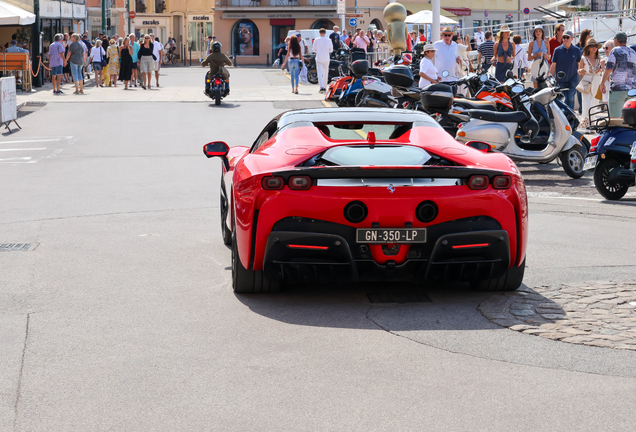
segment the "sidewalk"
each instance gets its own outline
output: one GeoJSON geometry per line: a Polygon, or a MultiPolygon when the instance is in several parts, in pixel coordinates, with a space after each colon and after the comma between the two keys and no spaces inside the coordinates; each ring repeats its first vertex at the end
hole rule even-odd
{"type": "MultiPolygon", "coordinates": [[[[160,73],[160,88],[155,87],[155,78],[152,79],[153,88],[145,90],[138,86],[125,91],[123,82],[118,82],[117,87],[95,88],[94,73],[90,73],[91,79],[86,80],[85,95],[73,95],[74,87],[72,83],[62,84],[63,95],[53,95],[52,84],[48,83],[30,93],[17,92],[17,105],[27,103],[117,102],[196,102],[207,103],[214,102],[203,93],[205,68],[185,68],[163,67],[160,73]]],[[[324,95],[318,93],[318,85],[300,84],[298,95],[291,93],[290,78],[279,69],[243,67],[239,68],[229,68],[231,93],[222,102],[290,101],[309,100],[324,100],[324,95]]]]}

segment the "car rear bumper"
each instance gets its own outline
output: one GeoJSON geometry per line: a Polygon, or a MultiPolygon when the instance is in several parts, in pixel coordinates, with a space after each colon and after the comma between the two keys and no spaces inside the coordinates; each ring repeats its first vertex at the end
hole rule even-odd
{"type": "Polygon", "coordinates": [[[393,253],[384,245],[384,251],[395,254],[396,261],[380,252],[384,259],[378,260],[377,249],[383,246],[356,242],[356,229],[350,226],[301,218],[287,218],[276,225],[268,238],[263,269],[267,277],[293,283],[323,283],[379,281],[398,281],[415,283],[432,282],[469,282],[487,280],[501,276],[511,264],[509,237],[496,220],[489,217],[472,217],[428,226],[427,243],[393,246],[393,253]],[[405,257],[399,252],[404,252],[403,248],[407,248],[405,257]]]}

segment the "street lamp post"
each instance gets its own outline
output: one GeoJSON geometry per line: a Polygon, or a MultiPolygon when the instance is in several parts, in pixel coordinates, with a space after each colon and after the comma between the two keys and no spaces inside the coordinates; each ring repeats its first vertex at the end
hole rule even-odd
{"type": "Polygon", "coordinates": [[[101,0],[102,23],[102,32],[105,36],[107,34],[106,31],[106,1],[108,0],[101,0]]]}
{"type": "Polygon", "coordinates": [[[433,43],[439,40],[440,38],[440,0],[432,0],[432,21],[431,36],[431,40],[433,43]]]}

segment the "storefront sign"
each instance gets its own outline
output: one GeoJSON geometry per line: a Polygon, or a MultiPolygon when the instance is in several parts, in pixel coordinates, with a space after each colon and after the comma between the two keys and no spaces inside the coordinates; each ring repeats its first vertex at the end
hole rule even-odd
{"type": "Polygon", "coordinates": [[[212,20],[210,16],[200,15],[202,16],[192,16],[190,17],[192,21],[210,21],[212,20]]]}
{"type": "Polygon", "coordinates": [[[160,25],[160,22],[156,20],[149,20],[145,21],[142,21],[142,25],[160,25]]]}
{"type": "Polygon", "coordinates": [[[74,18],[78,18],[82,19],[86,17],[86,9],[85,5],[77,4],[74,3],[72,6],[74,18]]]}
{"type": "Polygon", "coordinates": [[[444,7],[443,9],[457,16],[470,16],[472,12],[470,8],[454,8],[444,7]]]}
{"type": "Polygon", "coordinates": [[[295,19],[309,18],[316,19],[337,19],[338,17],[337,13],[333,12],[311,12],[287,13],[265,12],[223,12],[222,19],[295,19]]]}
{"type": "Polygon", "coordinates": [[[17,120],[16,82],[15,76],[0,78],[0,124],[8,123],[8,122],[17,120]]]}
{"type": "Polygon", "coordinates": [[[61,2],[61,16],[64,18],[72,18],[73,16],[73,8],[71,3],[61,2]]]}
{"type": "Polygon", "coordinates": [[[59,18],[60,16],[61,6],[59,1],[51,0],[39,0],[39,14],[41,18],[59,18]]]}

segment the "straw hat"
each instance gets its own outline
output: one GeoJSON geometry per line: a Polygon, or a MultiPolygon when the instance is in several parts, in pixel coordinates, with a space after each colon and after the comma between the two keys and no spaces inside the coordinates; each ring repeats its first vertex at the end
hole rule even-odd
{"type": "Polygon", "coordinates": [[[423,52],[425,53],[429,51],[436,51],[436,49],[434,45],[429,43],[430,44],[425,45],[422,51],[423,52]]]}
{"type": "Polygon", "coordinates": [[[445,33],[449,33],[454,34],[454,32],[450,27],[446,27],[444,28],[443,28],[441,32],[442,34],[445,33]]]}
{"type": "Polygon", "coordinates": [[[591,46],[595,46],[597,48],[598,48],[602,45],[601,44],[597,43],[594,38],[589,38],[586,42],[584,49],[591,46]]]}
{"type": "Polygon", "coordinates": [[[500,27],[499,33],[510,32],[512,32],[507,24],[505,24],[500,27]]]}

